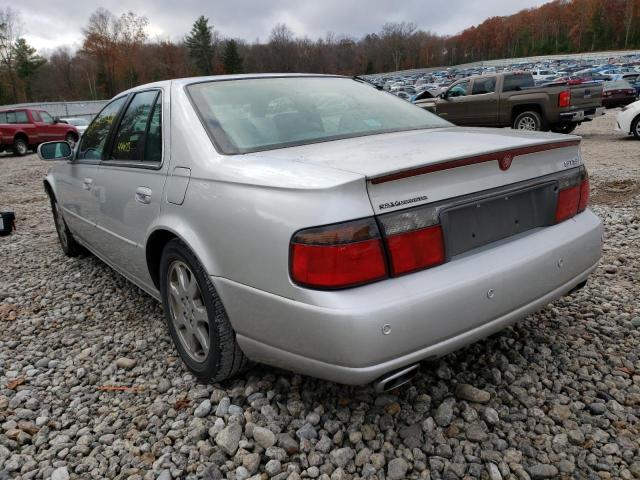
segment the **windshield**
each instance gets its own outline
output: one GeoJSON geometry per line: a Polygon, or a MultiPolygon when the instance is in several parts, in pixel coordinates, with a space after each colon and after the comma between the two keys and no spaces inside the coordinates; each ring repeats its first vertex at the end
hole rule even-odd
{"type": "Polygon", "coordinates": [[[370,86],[350,79],[337,77],[288,77],[282,78],[243,79],[227,81],[212,81],[189,85],[187,89],[203,122],[219,149],[226,154],[245,153],[330,140],[406,130],[423,129],[451,126],[451,124],[428,112],[388,93],[378,91],[370,86]]]}

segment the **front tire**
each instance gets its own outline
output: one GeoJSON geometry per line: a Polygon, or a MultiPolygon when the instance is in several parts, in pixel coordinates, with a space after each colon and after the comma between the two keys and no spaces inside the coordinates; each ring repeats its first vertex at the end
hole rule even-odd
{"type": "Polygon", "coordinates": [[[65,222],[62,214],[62,210],[58,202],[52,198],[51,200],[52,212],[60,245],[65,255],[69,257],[75,257],[82,251],[82,247],[77,243],[65,222]]]}
{"type": "Polygon", "coordinates": [[[512,127],[513,129],[535,131],[540,131],[542,128],[542,119],[539,113],[534,111],[525,111],[516,116],[513,123],[512,127]]]}
{"type": "Polygon", "coordinates": [[[632,123],[631,128],[631,132],[637,140],[640,140],[640,116],[637,116],[632,123]]]}
{"type": "Polygon", "coordinates": [[[178,352],[186,365],[198,379],[208,382],[219,382],[238,374],[249,362],[236,341],[235,334],[222,303],[208,274],[193,253],[177,238],[167,244],[163,252],[160,264],[160,291],[169,331],[178,352]]]}
{"type": "Polygon", "coordinates": [[[27,154],[28,150],[28,145],[27,141],[21,138],[17,138],[14,140],[13,147],[13,151],[16,156],[23,156],[27,154]]]}

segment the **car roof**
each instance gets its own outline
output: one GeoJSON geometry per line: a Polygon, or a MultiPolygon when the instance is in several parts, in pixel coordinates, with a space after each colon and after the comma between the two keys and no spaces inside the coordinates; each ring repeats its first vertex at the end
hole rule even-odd
{"type": "Polygon", "coordinates": [[[154,88],[168,88],[172,85],[185,86],[191,84],[218,81],[223,81],[249,79],[272,78],[318,77],[325,78],[352,78],[340,75],[316,74],[294,73],[269,73],[267,74],[243,74],[223,75],[188,77],[162,81],[140,85],[117,94],[114,98],[134,92],[154,88]]]}

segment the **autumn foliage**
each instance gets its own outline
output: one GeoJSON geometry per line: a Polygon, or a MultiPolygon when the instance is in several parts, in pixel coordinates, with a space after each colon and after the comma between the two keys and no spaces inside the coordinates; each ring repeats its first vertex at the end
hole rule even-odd
{"type": "Polygon", "coordinates": [[[262,72],[295,72],[337,73],[349,75],[458,64],[482,60],[551,54],[640,48],[640,0],[555,0],[536,8],[528,9],[510,16],[490,18],[455,35],[441,36],[420,29],[412,22],[394,22],[383,25],[379,31],[359,38],[329,33],[323,38],[296,37],[285,24],[275,25],[266,42],[249,43],[240,39],[225,38],[225,32],[214,29],[215,19],[198,18],[191,29],[187,24],[183,41],[151,40],[146,33],[149,19],[130,11],[117,16],[102,8],[92,14],[83,30],[84,37],[81,49],[73,53],[67,48],[57,48],[44,63],[21,43],[22,58],[28,53],[27,68],[23,67],[19,76],[16,60],[17,37],[10,41],[3,37],[0,26],[0,63],[0,102],[91,99],[104,99],[135,85],[159,80],[207,73],[262,72]]]}

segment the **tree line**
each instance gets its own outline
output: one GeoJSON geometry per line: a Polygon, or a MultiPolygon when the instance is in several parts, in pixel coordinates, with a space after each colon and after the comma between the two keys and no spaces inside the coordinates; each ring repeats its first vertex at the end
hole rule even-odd
{"type": "Polygon", "coordinates": [[[147,35],[148,18],[130,11],[116,15],[102,7],[93,12],[83,30],[83,46],[74,53],[69,47],[59,47],[45,59],[22,38],[23,26],[19,12],[7,7],[0,11],[0,105],[28,101],[49,101],[101,99],[110,98],[118,92],[142,83],[177,77],[231,73],[280,72],[308,72],[352,75],[456,64],[500,58],[619,49],[640,48],[640,0],[555,0],[537,8],[527,9],[510,16],[494,17],[452,36],[443,36],[421,30],[412,22],[388,22],[377,31],[359,38],[331,33],[322,38],[296,37],[286,24],[275,25],[266,42],[253,42],[227,37],[204,16],[197,18],[190,31],[181,41],[153,40],[147,35]]]}

